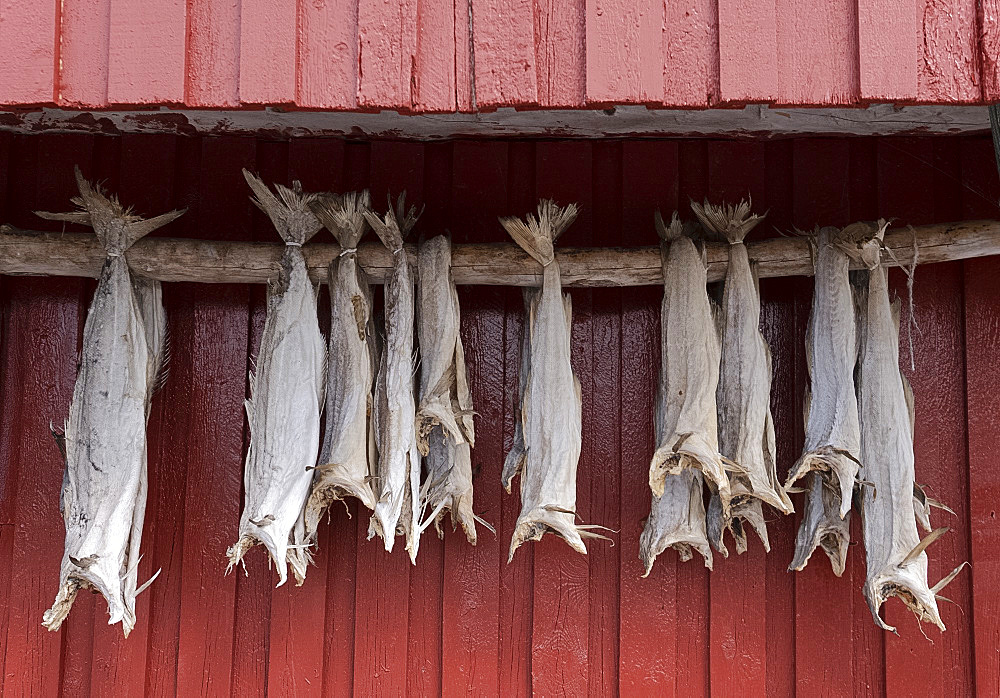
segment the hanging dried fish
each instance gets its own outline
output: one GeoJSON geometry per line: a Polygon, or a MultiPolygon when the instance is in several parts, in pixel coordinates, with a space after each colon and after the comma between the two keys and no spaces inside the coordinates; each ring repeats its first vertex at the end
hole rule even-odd
{"type": "Polygon", "coordinates": [[[811,241],[814,249],[814,293],[807,334],[807,363],[811,387],[806,396],[806,428],[803,454],[790,471],[785,487],[788,491],[797,480],[808,477],[802,521],[797,534],[795,555],[789,570],[802,570],[818,545],[829,557],[835,576],[843,574],[849,540],[849,514],[852,496],[859,470],[860,434],[854,376],[857,353],[857,329],[848,269],[852,260],[870,264],[878,248],[864,231],[853,225],[843,230],[822,227],[811,241]]]}
{"type": "Polygon", "coordinates": [[[769,349],[760,330],[760,297],[756,274],[751,267],[744,239],[763,217],[750,214],[750,205],[745,201],[736,206],[715,207],[706,202],[703,206],[692,202],[692,209],[706,230],[723,237],[729,242],[729,257],[719,324],[722,350],[720,378],[717,392],[719,444],[722,455],[739,465],[742,471],[729,473],[732,501],[730,514],[724,515],[718,494],[713,495],[708,512],[709,535],[713,546],[725,555],[729,554],[722,540],[724,529],[732,531],[739,554],[746,550],[746,528],[748,524],[756,530],[766,550],[770,549],[761,503],[766,503],[785,514],[794,511],[791,502],[779,483],[776,470],[774,430],[770,410],[771,360],[769,349]]]}
{"type": "Polygon", "coordinates": [[[720,346],[707,289],[707,269],[704,256],[686,234],[676,212],[668,227],[657,212],[656,223],[661,240],[661,255],[664,279],[664,295],[661,307],[661,364],[655,423],[657,449],[650,465],[650,485],[653,492],[651,511],[640,540],[640,554],[647,576],[657,556],[669,546],[677,550],[683,562],[692,558],[692,548],[702,555],[708,568],[712,568],[713,561],[707,537],[703,492],[704,476],[720,495],[720,505],[728,512],[730,496],[729,484],[717,443],[716,394],[719,376],[720,346]]]}
{"type": "Polygon", "coordinates": [[[418,447],[425,460],[426,477],[421,496],[421,508],[430,511],[428,521],[433,520],[440,536],[440,519],[449,511],[454,525],[461,524],[469,542],[474,545],[477,539],[475,523],[478,519],[473,510],[471,449],[474,445],[474,433],[472,401],[467,379],[463,345],[459,334],[460,312],[457,292],[451,275],[451,246],[448,237],[440,235],[422,243],[418,252],[419,290],[418,336],[421,355],[420,399],[417,411],[417,431],[418,447]]]}
{"type": "Polygon", "coordinates": [[[580,385],[572,370],[570,358],[570,337],[572,322],[571,296],[562,294],[559,265],[554,256],[554,242],[577,217],[576,204],[562,208],[549,199],[539,202],[537,219],[529,214],[526,222],[512,217],[501,218],[500,222],[517,244],[543,267],[542,290],[524,295],[529,304],[525,343],[528,356],[522,356],[522,383],[520,413],[521,440],[507,457],[503,478],[509,493],[511,480],[520,471],[522,507],[511,542],[509,560],[523,541],[538,541],[547,531],[559,535],[576,551],[586,554],[583,537],[601,537],[590,530],[597,527],[576,525],[576,473],[581,447],[582,409],[580,385]]]}
{"type": "Polygon", "coordinates": [[[393,268],[385,284],[385,343],[376,380],[375,421],[379,458],[377,478],[379,483],[378,497],[369,529],[369,539],[376,533],[383,539],[386,551],[391,551],[395,536],[400,534],[405,536],[407,550],[414,564],[418,552],[421,516],[420,501],[420,455],[417,447],[414,372],[414,282],[403,240],[413,227],[419,215],[414,207],[405,210],[405,194],[398,197],[395,212],[390,205],[383,220],[367,209],[364,215],[383,243],[393,253],[393,268]]]}
{"type": "Polygon", "coordinates": [[[312,202],[312,211],[324,226],[332,232],[341,247],[341,253],[331,264],[328,273],[331,310],[331,322],[328,342],[324,437],[305,513],[305,523],[308,539],[314,542],[320,519],[333,502],[355,496],[367,509],[374,509],[376,500],[371,481],[377,456],[373,448],[373,381],[375,372],[371,289],[357,260],[357,246],[367,227],[363,212],[370,206],[370,194],[365,191],[337,196],[321,196],[312,202]]]}
{"type": "Polygon", "coordinates": [[[287,580],[286,562],[291,567],[298,585],[303,583],[310,558],[304,520],[304,509],[313,475],[318,447],[326,361],[324,342],[318,326],[316,291],[309,280],[301,247],[323,226],[310,209],[317,195],[304,193],[297,180],[291,189],[276,184],[277,198],[260,179],[244,170],[244,175],[255,195],[253,202],[268,216],[285,243],[276,284],[269,284],[266,316],[255,374],[250,375],[251,397],[245,402],[251,437],[244,472],[245,498],[237,542],[227,550],[230,571],[254,545],[263,543],[276,567],[280,586],[287,580]]]}
{"type": "MultiPolygon", "coordinates": [[[[944,630],[936,602],[935,594],[957,574],[959,567],[940,584],[930,589],[927,579],[927,555],[923,550],[949,529],[941,527],[920,540],[916,525],[913,440],[911,411],[912,399],[907,396],[908,387],[899,369],[899,306],[890,304],[886,269],[876,264],[869,272],[859,274],[858,309],[860,332],[860,357],[857,388],[861,430],[861,453],[865,476],[872,486],[863,488],[860,498],[867,567],[864,594],[875,621],[882,629],[896,631],[879,617],[879,610],[888,597],[897,596],[914,612],[920,621],[930,622],[944,630]]],[[[880,220],[872,238],[881,243],[886,224],[880,220]]]]}
{"type": "Polygon", "coordinates": [[[44,218],[92,226],[107,255],[85,323],[82,357],[63,437],[59,438],[66,465],[60,504],[66,530],[65,547],[60,570],[60,586],[54,604],[43,616],[44,626],[56,631],[69,613],[80,588],[94,588],[108,601],[109,624],[121,623],[126,637],[135,625],[135,598],[152,580],[137,588],[138,567],[147,488],[146,424],[152,393],[158,385],[166,359],[166,321],[159,282],[132,278],[124,254],[139,238],[179,217],[184,211],[174,211],[146,220],[125,209],[115,197],[88,183],[77,168],[76,177],[80,195],[72,200],[80,210],[65,214],[37,213],[44,218]]]}

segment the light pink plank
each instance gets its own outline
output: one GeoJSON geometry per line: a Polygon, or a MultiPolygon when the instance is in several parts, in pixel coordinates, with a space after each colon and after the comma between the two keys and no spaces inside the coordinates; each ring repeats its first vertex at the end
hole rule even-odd
{"type": "MultiPolygon", "coordinates": [[[[655,0],[586,0],[586,97],[588,102],[603,104],[658,102],[664,101],[665,76],[660,56],[664,54],[663,3],[655,0]]],[[[688,47],[681,45],[679,49],[682,54],[688,47]]]]}
{"type": "Polygon", "coordinates": [[[980,0],[980,51],[982,90],[982,97],[984,102],[994,102],[1000,100],[1000,0],[980,0]]]}
{"type": "Polygon", "coordinates": [[[450,3],[438,1],[417,3],[417,31],[411,100],[414,111],[449,112],[456,110],[456,86],[461,84],[468,93],[468,29],[468,3],[450,3]],[[466,68],[461,79],[458,74],[459,52],[466,68]],[[456,44],[460,36],[463,43],[460,47],[456,44]]]}
{"type": "Polygon", "coordinates": [[[108,91],[108,52],[109,48],[111,0],[63,0],[60,22],[60,58],[56,100],[61,105],[76,107],[100,107],[107,105],[108,91]]]}
{"type": "Polygon", "coordinates": [[[719,51],[718,9],[715,0],[684,0],[684,2],[666,2],[662,50],[663,76],[663,101],[666,106],[689,107],[705,107],[719,100],[720,63],[719,51]]]}
{"type": "Polygon", "coordinates": [[[530,105],[538,102],[533,14],[534,10],[532,0],[471,0],[473,45],[474,56],[475,106],[488,109],[503,106],[530,105]]]}
{"type": "Polygon", "coordinates": [[[355,2],[302,2],[299,7],[298,66],[296,102],[299,106],[317,108],[352,109],[358,105],[358,7],[355,2]]]}
{"type": "Polygon", "coordinates": [[[720,97],[723,102],[769,102],[777,97],[776,9],[773,0],[719,0],[718,8],[720,71],[720,97]]]}
{"type": "Polygon", "coordinates": [[[239,105],[240,37],[240,0],[188,0],[187,35],[187,57],[185,103],[190,106],[207,107],[230,107],[239,105]]]}
{"type": "Polygon", "coordinates": [[[981,98],[978,76],[976,0],[924,0],[921,4],[922,17],[919,24],[917,65],[918,75],[918,100],[932,102],[976,102],[981,98]]]}
{"type": "Polygon", "coordinates": [[[110,14],[108,64],[108,102],[114,104],[180,103],[184,101],[185,66],[186,6],[185,0],[112,0],[110,14]]]}
{"type": "Polygon", "coordinates": [[[857,16],[857,3],[853,0],[828,0],[816,3],[804,3],[793,0],[780,0],[776,3],[777,35],[778,102],[788,104],[827,105],[832,104],[851,104],[857,101],[859,89],[857,16]]]}
{"type": "Polygon", "coordinates": [[[536,0],[534,16],[535,54],[536,80],[539,106],[550,107],[578,107],[584,105],[586,89],[586,3],[582,0],[536,0]]]}
{"type": "Polygon", "coordinates": [[[358,6],[359,73],[358,80],[358,105],[364,107],[398,109],[409,109],[412,103],[412,93],[415,76],[415,66],[417,19],[417,0],[360,0],[358,6]]]}
{"type": "Polygon", "coordinates": [[[297,22],[297,0],[242,0],[240,11],[239,80],[239,100],[245,104],[280,104],[294,101],[295,93],[297,22]]]}
{"type": "Polygon", "coordinates": [[[918,12],[917,3],[900,3],[889,0],[858,0],[858,20],[860,87],[861,100],[885,101],[894,100],[914,100],[917,95],[917,51],[914,45],[919,35],[918,12]]]}
{"type": "Polygon", "coordinates": [[[50,1],[0,0],[0,44],[3,48],[3,59],[0,63],[0,102],[7,104],[28,104],[51,103],[55,96],[54,80],[57,61],[58,2],[50,1]]]}
{"type": "Polygon", "coordinates": [[[471,20],[471,2],[455,2],[453,11],[454,31],[456,103],[458,111],[465,112],[471,111],[473,106],[473,92],[471,42],[470,36],[471,20]]]}

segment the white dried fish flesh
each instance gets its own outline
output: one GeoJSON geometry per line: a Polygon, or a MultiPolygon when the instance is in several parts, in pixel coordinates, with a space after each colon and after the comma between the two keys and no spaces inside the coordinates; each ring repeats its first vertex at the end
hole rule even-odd
{"type": "Polygon", "coordinates": [[[526,222],[516,218],[501,218],[500,222],[515,241],[543,267],[542,291],[531,294],[526,333],[529,352],[527,376],[522,375],[523,386],[520,416],[524,455],[508,454],[509,468],[505,466],[504,478],[508,483],[517,472],[514,468],[520,465],[521,510],[511,542],[509,560],[523,541],[538,540],[547,532],[558,534],[576,551],[586,554],[583,537],[597,537],[590,526],[576,526],[576,474],[581,448],[582,408],[580,384],[572,370],[570,352],[572,310],[570,296],[562,294],[559,265],[555,259],[553,243],[576,218],[577,208],[573,204],[562,209],[551,200],[539,202],[537,218],[529,215],[526,222]]]}
{"type": "Polygon", "coordinates": [[[777,479],[773,424],[770,411],[771,361],[769,349],[760,330],[760,298],[756,275],[751,267],[744,238],[762,218],[751,214],[749,204],[743,201],[737,206],[714,207],[706,202],[703,206],[692,202],[692,209],[706,230],[725,238],[729,245],[729,261],[724,285],[723,306],[720,314],[721,366],[717,393],[719,445],[721,454],[738,465],[742,471],[729,473],[732,495],[731,510],[728,516],[723,514],[720,497],[714,494],[708,514],[710,540],[720,553],[728,554],[722,539],[723,530],[729,529],[735,537],[738,553],[746,550],[745,530],[748,524],[757,531],[766,550],[770,549],[761,503],[766,503],[785,514],[794,511],[791,502],[777,479]]]}
{"type": "Polygon", "coordinates": [[[385,309],[385,343],[376,380],[375,421],[379,457],[378,468],[378,499],[370,523],[369,538],[377,534],[383,539],[386,551],[391,551],[396,534],[403,534],[411,561],[415,563],[419,545],[421,513],[420,506],[420,455],[417,447],[414,372],[414,279],[402,241],[416,222],[417,214],[413,208],[405,212],[404,197],[400,195],[395,212],[390,207],[382,220],[370,211],[365,212],[367,220],[384,244],[393,254],[393,267],[384,287],[385,309]]]}
{"type": "MultiPolygon", "coordinates": [[[[888,597],[897,596],[914,612],[920,621],[928,621],[945,630],[936,604],[935,591],[928,586],[926,547],[948,529],[938,529],[921,541],[917,529],[914,507],[914,469],[913,436],[906,389],[899,367],[898,334],[898,306],[893,310],[889,298],[886,268],[878,267],[862,275],[858,296],[858,306],[861,342],[857,390],[861,424],[861,452],[865,478],[872,486],[862,488],[860,499],[867,568],[864,594],[875,621],[883,629],[896,631],[879,617],[879,610],[888,597]]],[[[876,239],[881,240],[886,225],[880,221],[876,239]]]]}
{"type": "Polygon", "coordinates": [[[440,519],[449,511],[454,526],[461,525],[470,543],[475,544],[477,539],[473,501],[471,449],[474,445],[474,431],[472,401],[467,379],[463,345],[459,335],[460,311],[457,292],[451,275],[451,246],[448,237],[440,235],[422,243],[418,251],[418,335],[421,359],[419,404],[417,411],[417,428],[418,448],[423,456],[426,474],[421,497],[421,508],[429,512],[428,521],[434,521],[440,535],[440,519]]]}
{"type": "Polygon", "coordinates": [[[373,465],[378,457],[372,450],[374,357],[371,289],[357,260],[357,246],[367,227],[363,213],[370,205],[370,195],[365,191],[336,197],[324,196],[313,202],[312,210],[341,246],[341,253],[331,264],[328,272],[331,312],[331,321],[328,342],[325,405],[325,432],[305,514],[306,531],[310,541],[314,541],[321,518],[333,502],[355,496],[367,509],[374,509],[376,500],[372,485],[373,465]]]}
{"type": "Polygon", "coordinates": [[[245,553],[257,543],[264,545],[278,572],[280,587],[287,580],[287,566],[291,567],[298,585],[303,582],[310,559],[304,521],[304,511],[318,451],[325,368],[325,344],[318,325],[316,291],[309,279],[301,248],[322,226],[309,207],[316,195],[304,194],[298,182],[290,189],[276,184],[277,198],[261,180],[244,170],[245,177],[255,195],[254,203],[266,213],[285,242],[277,280],[268,286],[267,309],[255,374],[250,375],[251,396],[245,403],[251,438],[244,471],[245,498],[237,542],[227,550],[230,569],[242,560],[245,553]]]}
{"type": "Polygon", "coordinates": [[[703,556],[707,568],[712,569],[713,561],[706,530],[706,517],[703,499],[704,478],[707,474],[717,491],[725,493],[723,500],[728,508],[729,485],[717,444],[716,395],[720,356],[720,347],[707,290],[707,274],[704,258],[684,231],[676,212],[667,227],[657,213],[657,229],[661,239],[661,255],[664,278],[664,295],[661,307],[661,363],[654,428],[658,447],[650,466],[650,484],[653,491],[651,511],[640,539],[640,555],[648,575],[656,557],[668,547],[676,548],[682,561],[690,560],[693,549],[703,556]]]}
{"type": "Polygon", "coordinates": [[[132,279],[124,253],[140,238],[184,213],[178,210],[145,221],[85,181],[77,168],[76,175],[80,196],[73,200],[81,210],[66,214],[39,213],[46,218],[92,225],[107,255],[85,323],[82,355],[62,444],[66,464],[60,506],[66,529],[65,547],[60,568],[60,587],[53,606],[43,615],[43,624],[50,630],[57,630],[70,611],[78,591],[84,587],[98,590],[108,602],[109,624],[121,623],[126,637],[135,625],[135,597],[145,586],[136,588],[147,487],[146,423],[151,398],[165,360],[166,321],[158,282],[132,279]]]}
{"type": "Polygon", "coordinates": [[[870,261],[873,243],[852,226],[841,230],[829,227],[820,229],[814,239],[814,291],[807,335],[807,363],[811,386],[806,396],[806,427],[803,454],[790,471],[785,485],[787,490],[798,480],[809,476],[802,520],[797,534],[795,554],[789,570],[802,570],[818,545],[829,557],[835,575],[840,576],[844,569],[849,541],[849,515],[853,493],[859,472],[860,432],[854,376],[857,354],[857,330],[849,274],[851,260],[870,261]]]}

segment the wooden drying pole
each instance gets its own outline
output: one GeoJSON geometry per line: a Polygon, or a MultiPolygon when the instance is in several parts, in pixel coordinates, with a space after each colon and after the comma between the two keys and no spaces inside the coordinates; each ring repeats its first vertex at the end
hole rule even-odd
{"type": "MultiPolygon", "coordinates": [[[[145,238],[136,243],[126,254],[133,272],[165,282],[235,283],[263,283],[275,276],[283,246],[276,243],[231,242],[168,238],[145,238]]],[[[97,278],[106,254],[93,234],[36,232],[0,225],[0,274],[89,277],[97,278]]],[[[1000,254],[1000,221],[980,220],[889,230],[884,241],[893,254],[883,254],[883,262],[888,266],[910,265],[916,245],[919,264],[949,261],[1000,254]]],[[[557,248],[563,286],[616,287],[658,285],[663,282],[659,246],[638,248],[557,248]]],[[[526,286],[541,285],[541,267],[513,243],[453,245],[452,268],[456,284],[526,286]]],[[[813,274],[808,241],[795,235],[749,243],[748,251],[762,278],[813,274]]],[[[391,255],[380,243],[372,241],[359,246],[359,261],[373,282],[381,283],[391,268],[391,255]]],[[[312,280],[325,282],[327,265],[341,252],[338,245],[316,242],[303,247],[312,280]]],[[[726,244],[710,243],[707,248],[709,282],[724,279],[728,255],[726,244]]],[[[415,246],[407,249],[415,261],[415,246]]]]}

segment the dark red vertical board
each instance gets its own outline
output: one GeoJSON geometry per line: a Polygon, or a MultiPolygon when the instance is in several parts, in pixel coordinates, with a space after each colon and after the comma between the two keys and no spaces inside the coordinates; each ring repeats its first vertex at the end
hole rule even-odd
{"type": "MultiPolygon", "coordinates": [[[[565,692],[570,695],[587,694],[589,671],[589,559],[572,550],[556,535],[547,535],[536,543],[524,543],[535,547],[532,643],[532,690],[544,696],[565,692]]],[[[575,201],[581,209],[578,218],[559,240],[558,245],[586,245],[591,241],[592,149],[586,141],[577,142],[539,143],[536,147],[536,189],[540,198],[552,198],[562,206],[575,201]]],[[[582,524],[594,523],[589,512],[590,471],[594,466],[593,453],[595,442],[611,438],[594,417],[592,290],[581,289],[572,292],[573,312],[571,351],[574,372],[581,383],[583,402],[583,443],[577,474],[577,513],[582,524]]],[[[606,542],[590,541],[590,548],[606,542]]]]}
{"type": "MultiPolygon", "coordinates": [[[[860,579],[855,574],[857,546],[852,546],[845,572],[839,580],[833,575],[828,558],[821,552],[814,553],[805,569],[794,573],[796,581],[795,671],[797,692],[831,691],[845,695],[853,690],[851,666],[853,661],[852,636],[852,609],[859,598],[864,566],[860,566],[860,579]]],[[[793,165],[795,187],[791,204],[793,224],[799,229],[812,230],[817,223],[825,225],[845,223],[848,213],[846,196],[840,193],[849,175],[849,150],[846,141],[803,140],[796,143],[793,150],[793,165]]],[[[809,302],[796,310],[801,316],[796,320],[804,326],[808,318],[809,302]]],[[[802,500],[801,496],[792,498],[798,512],[795,517],[795,529],[800,525],[802,500]]],[[[805,375],[795,398],[799,411],[806,379],[805,375]]],[[[800,344],[795,352],[804,352],[804,346],[800,344]]],[[[796,448],[802,449],[800,439],[796,448]]]]}
{"type": "MultiPolygon", "coordinates": [[[[244,401],[247,369],[248,291],[246,286],[222,285],[197,288],[191,300],[194,319],[191,336],[173,338],[193,345],[190,421],[186,459],[186,480],[177,682],[178,694],[228,694],[231,685],[236,586],[234,574],[243,574],[242,567],[226,577],[226,548],[236,542],[242,502],[241,489],[243,469],[244,401]]],[[[183,169],[178,175],[197,187],[197,215],[185,221],[185,230],[210,231],[219,239],[239,239],[249,224],[251,206],[241,168],[254,165],[255,143],[251,138],[204,138],[197,170],[183,169]]],[[[249,552],[250,557],[266,555],[262,547],[249,552]]]]}
{"type": "MultiPolygon", "coordinates": [[[[966,496],[965,396],[961,292],[962,282],[960,264],[940,264],[916,270],[914,297],[917,327],[911,328],[904,273],[894,269],[890,275],[893,290],[902,297],[900,363],[913,388],[915,405],[915,482],[928,487],[931,495],[961,512],[966,496]],[[913,341],[915,369],[911,369],[909,335],[913,341]]],[[[941,695],[946,691],[971,692],[971,661],[955,661],[971,652],[968,616],[947,601],[938,605],[948,631],[942,637],[931,625],[924,629],[935,641],[927,643],[913,614],[894,598],[883,606],[887,621],[898,628],[899,636],[886,634],[886,690],[891,693],[903,692],[915,684],[925,686],[929,695],[941,695]]],[[[885,139],[878,146],[879,203],[884,216],[899,216],[898,225],[925,223],[934,220],[949,220],[956,215],[960,197],[957,158],[946,152],[938,159],[933,142],[925,139],[885,139]],[[953,194],[940,202],[941,211],[936,211],[938,194],[945,192],[953,194]]],[[[969,545],[967,529],[945,512],[932,512],[933,526],[951,526],[951,532],[927,549],[929,582],[933,584],[964,560],[969,545]]],[[[964,577],[942,594],[965,608],[969,601],[964,577]]]]}
{"type": "MultiPolygon", "coordinates": [[[[68,663],[82,694],[89,692],[90,632],[95,602],[81,597],[59,633],[51,633],[40,625],[58,590],[60,561],[63,551],[64,529],[58,506],[64,466],[49,432],[49,422],[61,425],[66,418],[76,376],[83,282],[78,279],[3,279],[8,298],[8,337],[31,338],[10,344],[7,367],[16,380],[4,386],[4,397],[12,414],[9,506],[13,525],[10,560],[10,594],[6,637],[3,694],[8,695],[57,694],[61,681],[61,666],[68,663]],[[71,634],[80,638],[68,661],[63,655],[65,638],[71,634]]],[[[11,148],[9,168],[19,175],[13,179],[8,201],[18,204],[7,220],[39,229],[61,230],[62,223],[42,221],[30,213],[39,208],[61,211],[70,209],[69,197],[76,193],[71,160],[79,159],[89,169],[93,148],[93,136],[59,135],[41,141],[19,136],[11,148]],[[43,173],[37,170],[36,160],[53,165],[43,173]]]]}
{"type": "MultiPolygon", "coordinates": [[[[503,401],[505,361],[503,290],[479,287],[460,287],[461,332],[468,363],[468,371],[476,417],[476,443],[472,454],[474,474],[474,510],[498,530],[496,537],[480,527],[476,546],[471,548],[460,534],[446,536],[444,555],[442,623],[442,687],[445,695],[520,693],[525,690],[522,686],[500,684],[508,667],[504,662],[509,641],[520,643],[516,652],[526,652],[519,661],[531,655],[519,619],[507,627],[503,619],[512,618],[505,603],[505,577],[513,566],[526,564],[522,559],[505,568],[508,537],[502,527],[500,474],[504,455],[503,428],[503,401]],[[510,626],[509,638],[500,632],[510,626]]],[[[473,143],[458,140],[452,146],[450,205],[447,220],[456,243],[486,239],[501,239],[503,233],[495,217],[507,212],[508,145],[504,143],[473,143]]]]}
{"type": "MultiPolygon", "coordinates": [[[[973,566],[970,573],[972,604],[964,610],[972,615],[975,681],[974,687],[978,695],[1000,695],[1000,585],[996,584],[1000,576],[1000,526],[998,522],[998,502],[1000,498],[1000,477],[996,465],[996,455],[1000,450],[1000,435],[996,421],[996,396],[1000,386],[1000,363],[996,360],[1000,337],[1000,276],[996,273],[997,257],[964,262],[964,299],[965,345],[968,434],[968,486],[969,498],[967,519],[971,542],[968,554],[973,566]]],[[[1000,213],[996,203],[1000,192],[989,137],[964,139],[961,144],[962,204],[964,217],[996,218],[1000,213]]],[[[964,583],[960,577],[952,585],[964,583]]]]}
{"type": "MultiPolygon", "coordinates": [[[[654,449],[653,414],[659,371],[660,344],[659,311],[663,293],[662,286],[630,289],[623,294],[621,312],[620,525],[618,537],[620,561],[620,619],[619,692],[623,695],[676,695],[680,681],[676,670],[678,637],[688,629],[678,626],[676,583],[678,560],[675,552],[667,550],[658,557],[648,578],[641,578],[644,569],[639,557],[639,539],[650,509],[652,495],[648,483],[649,464],[654,449]]],[[[668,217],[678,206],[678,147],[675,142],[661,141],[644,143],[625,141],[621,147],[621,244],[629,247],[655,245],[657,238],[653,223],[653,211],[658,208],[668,217]]]]}

